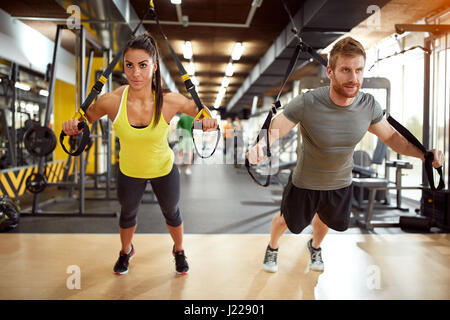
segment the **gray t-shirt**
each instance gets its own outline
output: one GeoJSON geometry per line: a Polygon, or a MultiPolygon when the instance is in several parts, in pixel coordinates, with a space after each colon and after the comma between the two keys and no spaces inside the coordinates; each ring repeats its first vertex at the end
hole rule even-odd
{"type": "Polygon", "coordinates": [[[350,106],[342,107],[337,105],[329,98],[330,86],[319,88],[297,96],[285,107],[283,113],[292,122],[299,123],[302,136],[300,155],[293,173],[292,182],[296,187],[314,190],[334,190],[349,186],[352,180],[353,158],[353,152],[355,147],[368,131],[369,126],[382,120],[383,114],[381,107],[372,95],[360,91],[350,106]]]}

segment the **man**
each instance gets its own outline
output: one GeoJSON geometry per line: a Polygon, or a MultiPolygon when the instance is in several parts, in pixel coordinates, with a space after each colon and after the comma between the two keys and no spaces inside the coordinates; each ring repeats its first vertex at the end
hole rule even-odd
{"type": "MultiPolygon", "coordinates": [[[[287,186],[284,191],[281,206],[281,213],[276,215],[272,220],[270,241],[264,258],[263,267],[266,272],[276,272],[278,268],[277,262],[278,242],[283,233],[288,229],[297,234],[312,222],[313,235],[307,244],[311,257],[310,270],[324,271],[320,244],[330,228],[341,232],[348,228],[350,217],[352,194],[352,156],[355,147],[368,130],[379,137],[385,144],[398,153],[419,158],[424,161],[423,153],[397,132],[383,117],[381,107],[371,94],[358,92],[362,83],[366,56],[362,44],[348,36],[337,42],[331,50],[326,74],[331,80],[330,86],[316,89],[296,97],[287,105],[282,113],[274,118],[269,129],[269,143],[284,136],[299,123],[303,140],[300,157],[287,186]]],[[[263,149],[265,141],[262,141],[251,149],[247,155],[250,163],[256,163],[264,158],[263,149]]],[[[437,168],[443,164],[444,158],[442,151],[432,150],[434,157],[433,166],[437,168]]]]}
{"type": "Polygon", "coordinates": [[[177,129],[179,138],[178,150],[178,161],[177,161],[179,170],[183,162],[184,154],[186,153],[188,158],[187,160],[186,167],[185,171],[186,175],[191,175],[191,165],[193,158],[193,150],[194,148],[191,129],[194,118],[188,115],[183,115],[179,120],[177,125],[177,129]]]}

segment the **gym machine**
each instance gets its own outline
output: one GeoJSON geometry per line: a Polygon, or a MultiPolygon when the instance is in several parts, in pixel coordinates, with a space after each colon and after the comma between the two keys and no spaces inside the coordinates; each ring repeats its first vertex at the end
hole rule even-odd
{"type": "MultiPolygon", "coordinates": [[[[31,216],[54,217],[118,217],[118,212],[94,213],[86,213],[85,206],[85,167],[86,159],[83,155],[77,159],[70,159],[69,155],[68,163],[75,160],[75,165],[74,182],[54,183],[52,185],[70,189],[68,198],[54,199],[44,203],[39,203],[40,192],[34,193],[33,204],[30,212],[25,212],[21,214],[24,217],[31,216]],[[55,204],[74,201],[78,201],[78,210],[74,212],[69,212],[43,211],[42,208],[55,204]],[[73,189],[78,189],[78,198],[73,195],[73,189]]],[[[86,52],[86,41],[89,41],[90,44],[97,49],[101,49],[95,42],[86,37],[86,33],[85,29],[82,25],[79,30],[76,30],[78,43],[76,53],[78,63],[77,78],[77,93],[78,101],[84,101],[86,94],[87,81],[86,80],[86,66],[85,62],[86,52]]],[[[58,25],[56,33],[54,50],[50,73],[49,90],[45,112],[44,127],[48,127],[51,115],[53,111],[53,101],[55,82],[56,79],[57,55],[61,42],[62,31],[68,27],[65,25],[58,25]]],[[[43,175],[44,161],[44,157],[39,157],[38,171],[33,182],[33,178],[29,180],[29,184],[37,187],[46,185],[45,176],[43,175]]],[[[93,51],[90,52],[88,66],[92,65],[93,51]]]]}

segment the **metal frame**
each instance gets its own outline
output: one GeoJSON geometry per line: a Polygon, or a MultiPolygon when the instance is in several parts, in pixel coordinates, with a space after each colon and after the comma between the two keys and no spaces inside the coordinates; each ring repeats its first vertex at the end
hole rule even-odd
{"type": "MultiPolygon", "coordinates": [[[[16,137],[16,132],[15,127],[12,127],[12,135],[11,134],[8,128],[8,124],[6,114],[6,109],[1,108],[0,112],[0,116],[2,123],[2,127],[4,131],[6,137],[8,141],[7,147],[8,151],[8,161],[13,167],[17,166],[16,150],[15,137],[13,141],[11,136],[16,137]]],[[[16,97],[15,93],[17,89],[15,87],[15,77],[12,76],[14,67],[14,62],[11,67],[10,75],[9,76],[8,83],[4,86],[5,90],[5,99],[7,103],[4,105],[11,104],[11,109],[15,111],[15,101],[16,97]],[[13,92],[10,98],[10,101],[7,101],[8,95],[9,90],[5,88],[11,88],[13,92]]],[[[14,113],[13,114],[13,118],[15,118],[14,113]]]]}
{"type": "Polygon", "coordinates": [[[374,205],[377,190],[392,190],[396,189],[398,192],[400,189],[407,190],[415,190],[424,188],[420,186],[416,187],[407,187],[397,186],[393,187],[385,186],[377,186],[375,187],[369,187],[369,203],[364,220],[359,219],[355,217],[355,222],[357,226],[364,228],[367,230],[372,230],[376,227],[399,227],[399,222],[384,222],[372,221],[373,213],[374,209],[377,209],[374,205]]]}
{"type": "MultiPolygon", "coordinates": [[[[98,165],[99,163],[98,158],[99,150],[97,141],[98,141],[99,134],[98,125],[104,125],[100,123],[101,120],[96,121],[93,125],[93,137],[96,139],[94,143],[95,143],[95,173],[90,175],[94,177],[94,187],[87,189],[94,190],[105,190],[105,197],[100,198],[90,197],[85,200],[103,200],[107,201],[112,200],[117,200],[117,197],[111,197],[111,191],[113,188],[111,185],[112,177],[111,173],[112,169],[111,164],[111,154],[112,150],[111,145],[111,133],[110,122],[109,118],[106,122],[106,126],[105,130],[102,130],[102,141],[103,139],[103,133],[106,133],[107,139],[107,165],[106,172],[101,174],[98,173],[98,165]],[[99,177],[106,175],[105,188],[99,186],[99,177]]],[[[105,66],[109,65],[112,60],[112,49],[108,49],[103,51],[103,57],[105,62],[105,66]]],[[[107,81],[106,86],[108,92],[112,92],[112,74],[110,74],[107,81]]]]}
{"type": "Polygon", "coordinates": [[[426,32],[431,33],[437,35],[441,35],[450,32],[450,25],[446,24],[395,24],[395,29],[397,34],[402,34],[407,31],[416,32],[426,32]]]}
{"type": "MultiPolygon", "coordinates": [[[[53,183],[48,185],[69,187],[70,189],[68,198],[55,199],[39,204],[40,193],[34,194],[33,204],[31,212],[24,212],[20,215],[24,217],[30,216],[53,217],[117,217],[119,212],[95,213],[86,214],[85,209],[85,158],[83,152],[78,158],[79,172],[78,182],[76,176],[77,176],[76,169],[74,174],[75,180],[73,183],[53,183]],[[70,212],[42,211],[42,208],[52,204],[78,200],[78,212],[70,212]],[[79,193],[78,198],[73,196],[73,189],[78,189],[79,193]]],[[[77,52],[76,56],[78,60],[77,81],[77,87],[76,87],[78,102],[84,101],[86,96],[86,65],[85,61],[86,53],[86,40],[91,41],[86,38],[85,29],[82,25],[77,34],[77,52]]],[[[63,29],[67,29],[67,25],[57,25],[57,28],[51,68],[51,72],[49,86],[49,94],[47,98],[47,102],[44,126],[49,126],[50,115],[53,111],[53,101],[56,76],[56,69],[57,53],[61,43],[61,34],[63,29]]],[[[45,159],[42,157],[39,159],[38,172],[42,174],[45,159]]],[[[71,156],[69,156],[68,163],[72,161],[71,156]]],[[[93,57],[92,52],[89,58],[93,57]]]]}
{"type": "MultiPolygon", "coordinates": [[[[424,96],[423,107],[423,128],[422,132],[423,136],[423,143],[424,147],[428,150],[431,144],[430,137],[431,139],[430,130],[430,87],[431,83],[430,79],[431,69],[431,59],[430,55],[424,55],[424,91],[423,98],[424,96]]],[[[423,164],[422,169],[422,183],[424,186],[428,186],[428,181],[425,170],[423,164]]],[[[425,48],[431,50],[431,44],[432,40],[428,38],[429,39],[425,39],[425,48]]]]}

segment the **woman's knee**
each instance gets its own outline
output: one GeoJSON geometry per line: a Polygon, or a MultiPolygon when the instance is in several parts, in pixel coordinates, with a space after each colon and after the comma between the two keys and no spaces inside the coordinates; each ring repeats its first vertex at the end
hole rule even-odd
{"type": "Polygon", "coordinates": [[[178,227],[182,222],[182,217],[179,209],[178,206],[175,209],[171,210],[163,210],[163,214],[165,218],[166,222],[166,224],[172,227],[178,227]]]}
{"type": "Polygon", "coordinates": [[[122,209],[121,212],[119,220],[119,226],[122,228],[129,228],[135,226],[137,223],[137,214],[138,208],[137,208],[133,210],[128,210],[126,211],[122,209]]]}
{"type": "Polygon", "coordinates": [[[133,227],[137,224],[137,221],[136,216],[132,217],[123,217],[121,216],[119,220],[119,224],[120,228],[125,229],[133,227]]]}

